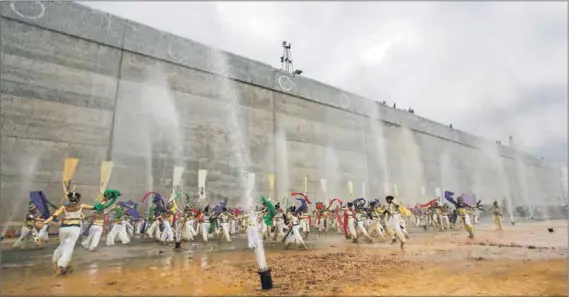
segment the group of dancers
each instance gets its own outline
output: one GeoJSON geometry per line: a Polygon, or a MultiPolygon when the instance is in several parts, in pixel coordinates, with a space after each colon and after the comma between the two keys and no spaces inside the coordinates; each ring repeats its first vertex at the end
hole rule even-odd
{"type": "MultiPolygon", "coordinates": [[[[208,205],[203,208],[192,206],[187,202],[181,209],[174,198],[165,200],[155,192],[146,218],[140,217],[133,202],[117,201],[122,194],[116,190],[105,190],[101,202],[94,205],[82,204],[79,192],[69,192],[64,206],[56,207],[45,198],[43,206],[39,202],[31,203],[20,237],[13,246],[19,247],[30,234],[38,248],[48,239],[48,225],[60,217],[59,244],[53,255],[53,262],[56,266],[56,274],[64,275],[72,270],[71,259],[75,246],[81,235],[85,233],[85,239],[80,242],[83,247],[94,252],[104,231],[107,235],[106,245],[113,245],[118,238],[124,244],[129,244],[133,236],[151,238],[166,244],[174,243],[176,249],[180,249],[182,241],[194,241],[199,239],[206,244],[210,240],[231,242],[236,233],[247,233],[248,247],[253,248],[262,243],[259,236],[265,241],[281,242],[288,248],[292,245],[306,249],[305,241],[313,227],[322,233],[334,229],[356,244],[362,239],[373,243],[376,238],[393,243],[400,242],[402,248],[409,238],[408,225],[431,227],[443,231],[462,225],[470,238],[475,237],[471,219],[477,210],[481,210],[480,201],[475,205],[468,205],[461,196],[455,200],[451,192],[445,192],[445,199],[455,207],[453,211],[447,203],[440,205],[437,198],[425,204],[418,204],[412,207],[405,207],[389,194],[383,204],[377,199],[368,201],[365,197],[346,202],[336,198],[325,204],[319,201],[310,215],[308,205],[312,203],[306,193],[291,193],[300,205],[283,206],[264,197],[254,211],[246,212],[239,208],[227,208],[227,199],[214,207],[208,205]],[[46,205],[50,206],[56,212],[46,214],[46,205]],[[93,211],[89,216],[84,215],[85,211],[93,211]]],[[[502,210],[495,201],[492,207],[496,229],[501,229],[502,210]]]]}

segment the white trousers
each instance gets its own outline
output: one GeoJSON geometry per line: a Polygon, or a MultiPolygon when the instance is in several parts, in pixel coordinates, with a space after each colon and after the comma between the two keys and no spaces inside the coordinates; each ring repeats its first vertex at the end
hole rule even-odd
{"type": "Polygon", "coordinates": [[[401,221],[404,221],[401,216],[400,214],[394,214],[389,218],[388,222],[388,226],[392,231],[392,239],[396,239],[398,238],[401,242],[405,242],[405,238],[403,230],[401,228],[401,221]]]}
{"type": "Polygon", "coordinates": [[[446,229],[450,229],[450,221],[448,216],[446,215],[441,215],[440,220],[441,224],[441,228],[444,230],[446,229]]]}
{"type": "Polygon", "coordinates": [[[407,225],[406,221],[402,218],[400,220],[400,228],[403,234],[409,236],[407,229],[407,225]]]}
{"type": "MultiPolygon", "coordinates": [[[[468,213],[464,215],[464,217],[463,221],[460,222],[464,222],[465,225],[471,227],[472,227],[471,219],[469,218],[471,218],[470,213],[469,215],[468,213]]],[[[460,220],[460,217],[459,218],[460,220]]]]}
{"type": "Polygon", "coordinates": [[[39,234],[40,239],[44,241],[48,241],[49,240],[48,229],[48,224],[46,224],[40,229],[39,234]]]}
{"type": "Polygon", "coordinates": [[[182,238],[189,241],[193,240],[194,236],[198,235],[196,233],[196,232],[193,227],[193,220],[189,220],[185,222],[182,234],[182,238]]]}
{"type": "MultiPolygon", "coordinates": [[[[324,217],[320,217],[320,220],[318,224],[317,223],[318,227],[317,225],[319,231],[321,232],[326,230],[328,226],[326,223],[326,218],[324,217]]],[[[318,218],[316,220],[318,223],[318,218]]]]}
{"type": "Polygon", "coordinates": [[[135,232],[133,233],[137,234],[141,234],[143,232],[144,222],[143,220],[137,220],[139,221],[135,221],[135,232]]]}
{"type": "Polygon", "coordinates": [[[438,219],[439,219],[437,214],[435,213],[433,214],[431,214],[431,222],[433,227],[436,227],[438,225],[439,221],[438,219]]]}
{"type": "Polygon", "coordinates": [[[114,245],[117,237],[120,239],[123,244],[127,244],[130,243],[130,239],[126,230],[126,226],[119,224],[113,224],[111,230],[108,234],[107,236],[107,240],[106,244],[109,246],[114,245]]]}
{"type": "Polygon", "coordinates": [[[75,245],[81,233],[81,227],[69,226],[67,227],[61,227],[59,230],[59,234],[60,244],[54,252],[52,260],[53,263],[57,263],[58,266],[62,268],[66,268],[71,260],[75,245]]]}
{"type": "Polygon", "coordinates": [[[231,234],[235,234],[236,232],[236,228],[237,222],[234,220],[232,220],[231,223],[231,234]]]}
{"type": "Polygon", "coordinates": [[[359,220],[358,222],[357,220],[357,225],[356,225],[360,233],[369,240],[373,240],[372,239],[369,235],[364,225],[364,221],[363,220],[359,220]]]}
{"type": "Polygon", "coordinates": [[[358,239],[355,227],[355,219],[351,217],[348,217],[347,225],[349,234],[352,238],[353,239],[358,239]]]}
{"type": "Polygon", "coordinates": [[[34,240],[34,243],[38,246],[42,245],[41,244],[41,239],[38,233],[35,228],[32,227],[30,228],[26,226],[22,226],[21,229],[20,236],[16,242],[14,243],[13,247],[18,247],[22,246],[25,239],[30,235],[31,235],[34,240]]]}
{"type": "Polygon", "coordinates": [[[298,245],[306,246],[305,245],[301,235],[300,234],[300,225],[293,225],[292,228],[292,232],[290,233],[285,241],[285,244],[295,243],[298,245]]]}
{"type": "Polygon", "coordinates": [[[146,233],[149,237],[153,237],[151,236],[155,235],[156,240],[160,240],[161,236],[160,227],[159,229],[160,221],[161,220],[154,220],[151,225],[146,232],[146,233]]]}
{"type": "Polygon", "coordinates": [[[201,232],[203,241],[206,242],[208,241],[208,230],[210,226],[210,223],[208,222],[205,222],[201,223],[201,232]]]}
{"type": "Polygon", "coordinates": [[[90,251],[94,251],[97,247],[101,236],[103,232],[103,228],[102,226],[93,224],[89,229],[89,233],[87,238],[81,243],[83,247],[89,249],[90,251]]]}
{"type": "Polygon", "coordinates": [[[177,242],[181,242],[182,236],[183,224],[181,220],[176,220],[174,223],[174,228],[175,232],[174,233],[175,241],[177,242]]]}
{"type": "Polygon", "coordinates": [[[164,229],[164,231],[160,238],[160,241],[165,242],[170,242],[174,241],[174,236],[172,227],[169,221],[163,221],[164,229]]]}
{"type": "Polygon", "coordinates": [[[281,240],[283,239],[285,235],[284,231],[285,225],[283,220],[277,220],[275,226],[275,236],[276,240],[281,240]]]}
{"type": "Polygon", "coordinates": [[[309,232],[310,228],[309,223],[308,225],[308,220],[306,219],[301,219],[300,222],[300,227],[304,233],[305,233],[309,232]]]}
{"type": "Polygon", "coordinates": [[[368,234],[373,234],[375,231],[380,237],[385,238],[384,230],[379,221],[379,219],[374,219],[372,220],[371,220],[370,224],[368,227],[368,234]]]}
{"type": "Polygon", "coordinates": [[[230,233],[229,235],[230,228],[230,224],[228,223],[221,223],[222,231],[223,231],[223,235],[224,239],[228,242],[231,242],[230,233]]]}
{"type": "Polygon", "coordinates": [[[123,220],[122,223],[124,227],[125,225],[125,230],[127,231],[127,235],[130,237],[132,237],[134,234],[135,229],[129,221],[123,220]]]}

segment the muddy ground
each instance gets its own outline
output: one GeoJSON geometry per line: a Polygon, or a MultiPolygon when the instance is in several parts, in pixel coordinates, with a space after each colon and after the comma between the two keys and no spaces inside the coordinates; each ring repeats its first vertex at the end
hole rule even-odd
{"type": "Polygon", "coordinates": [[[466,233],[458,231],[445,233],[415,229],[403,251],[399,246],[381,242],[354,244],[333,233],[318,236],[314,233],[308,238],[309,250],[284,250],[280,244],[269,243],[266,251],[267,261],[272,270],[274,290],[261,291],[254,252],[245,249],[245,240],[239,236],[230,244],[211,243],[207,245],[183,243],[182,252],[174,252],[171,247],[151,242],[134,241],[130,246],[105,247],[103,240],[98,251],[90,253],[78,245],[74,254],[74,272],[66,277],[54,276],[51,258],[55,243],[42,250],[16,251],[2,246],[2,296],[65,295],[85,296],[96,295],[116,296],[129,295],[296,295],[474,295],[567,296],[567,221],[524,223],[505,227],[504,231],[493,231],[489,225],[477,226],[475,240],[466,239],[466,233]],[[553,234],[546,230],[554,227],[553,234]]]}

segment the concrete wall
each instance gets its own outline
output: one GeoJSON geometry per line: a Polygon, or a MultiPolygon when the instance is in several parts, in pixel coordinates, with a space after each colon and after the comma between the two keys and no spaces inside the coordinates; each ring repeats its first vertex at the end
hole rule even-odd
{"type": "Polygon", "coordinates": [[[52,200],[59,201],[62,195],[61,180],[64,157],[76,157],[80,159],[74,180],[88,201],[97,195],[100,162],[111,158],[115,163],[111,186],[123,191],[126,199],[139,200],[145,191],[152,189],[165,193],[170,186],[173,166],[185,166],[182,188],[188,192],[196,192],[198,169],[208,169],[208,194],[215,201],[221,194],[242,202],[243,173],[257,173],[256,190],[261,193],[268,193],[268,173],[276,172],[279,197],[289,190],[303,190],[304,175],[308,177],[308,192],[318,200],[325,198],[320,189],[320,178],[327,178],[329,195],[347,197],[347,181],[354,181],[356,196],[365,193],[376,197],[384,195],[384,187],[398,184],[400,198],[406,203],[422,200],[421,186],[432,197],[437,186],[456,191],[472,191],[488,201],[511,195],[519,206],[529,200],[555,204],[562,193],[558,169],[537,159],[519,154],[510,148],[487,142],[469,134],[303,77],[291,77],[264,64],[205,46],[195,42],[74,3],[64,2],[2,2],[1,7],[1,67],[1,187],[2,215],[21,213],[28,190],[44,190],[52,200]]]}

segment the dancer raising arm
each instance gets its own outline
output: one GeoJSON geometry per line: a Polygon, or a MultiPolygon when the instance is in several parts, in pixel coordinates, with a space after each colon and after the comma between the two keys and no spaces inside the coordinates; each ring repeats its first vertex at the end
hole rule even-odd
{"type": "Polygon", "coordinates": [[[53,255],[52,261],[57,264],[56,269],[56,274],[60,275],[64,275],[72,271],[70,264],[75,245],[81,233],[80,222],[81,220],[82,210],[90,210],[94,209],[99,211],[108,207],[114,203],[120,194],[120,192],[117,196],[113,195],[113,199],[109,200],[105,205],[98,203],[94,206],[80,203],[81,194],[75,192],[69,192],[67,195],[68,203],[61,207],[50,217],[43,222],[43,224],[47,224],[57,217],[63,214],[61,225],[59,232],[60,243],[53,255]]]}

